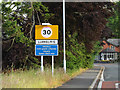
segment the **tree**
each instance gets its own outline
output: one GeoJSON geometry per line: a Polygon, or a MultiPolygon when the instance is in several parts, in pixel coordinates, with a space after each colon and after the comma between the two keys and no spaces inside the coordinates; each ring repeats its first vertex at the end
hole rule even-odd
{"type": "Polygon", "coordinates": [[[102,32],[101,39],[100,38],[101,42],[103,40],[107,40],[109,38],[114,37],[113,32],[110,28],[106,26],[103,30],[102,32]]]}
{"type": "Polygon", "coordinates": [[[2,43],[3,48],[2,52],[3,58],[3,66],[5,66],[13,64],[17,67],[23,66],[27,64],[30,64],[35,63],[40,64],[39,60],[34,55],[34,48],[35,42],[33,36],[34,25],[37,24],[41,24],[41,22],[47,22],[48,20],[52,15],[51,13],[47,13],[49,12],[48,7],[46,7],[40,2],[3,2],[1,6],[2,6],[2,12],[1,10],[2,16],[2,32],[3,38],[2,36],[3,41],[3,45],[2,43]]]}
{"type": "MultiPolygon", "coordinates": [[[[54,3],[49,3],[43,2],[45,3],[37,2],[8,2],[6,3],[2,3],[2,11],[1,11],[3,18],[2,20],[3,24],[3,33],[2,31],[3,37],[3,57],[4,63],[2,63],[6,65],[8,64],[12,64],[12,63],[19,67],[21,63],[22,65],[23,66],[29,64],[28,66],[35,63],[39,68],[40,64],[39,57],[35,57],[34,54],[34,47],[35,43],[34,38],[34,25],[37,25],[42,23],[43,22],[50,22],[51,24],[55,24],[59,25],[59,48],[60,46],[59,53],[59,57],[57,57],[57,63],[59,59],[59,61],[58,65],[61,65],[62,60],[61,55],[62,57],[63,47],[62,49],[63,43],[63,37],[62,32],[63,34],[62,18],[63,20],[62,13],[62,3],[60,2],[54,3]]],[[[100,39],[101,33],[105,27],[107,21],[106,19],[110,17],[112,15],[113,11],[111,7],[114,4],[110,3],[96,3],[92,2],[88,3],[72,2],[67,2],[66,5],[66,43],[67,51],[66,49],[67,54],[67,58],[69,58],[70,59],[66,62],[71,66],[71,68],[87,67],[92,65],[93,61],[91,54],[95,52],[94,49],[95,42],[100,39]],[[72,66],[73,59],[74,59],[74,65],[76,66],[72,66]]],[[[46,58],[48,57],[45,57],[46,61],[47,59],[46,58]]],[[[49,62],[51,61],[48,58],[49,62]]]]}
{"type": "Polygon", "coordinates": [[[120,1],[114,4],[117,6],[113,7],[114,12],[114,16],[111,17],[107,20],[109,21],[107,25],[107,26],[111,28],[113,32],[112,34],[113,34],[115,38],[120,38],[120,1]]]}
{"type": "MultiPolygon", "coordinates": [[[[107,30],[102,30],[106,27],[107,19],[108,18],[113,15],[113,11],[111,6],[115,4],[111,3],[103,3],[105,2],[100,3],[90,2],[92,3],[76,2],[67,2],[66,5],[66,47],[67,63],[67,67],[72,69],[82,67],[90,67],[93,65],[94,59],[93,57],[98,53],[99,49],[100,49],[98,45],[100,43],[96,43],[96,41],[100,40],[102,33],[103,32],[107,30]]],[[[44,3],[45,5],[49,7],[50,12],[55,14],[55,17],[50,19],[50,22],[54,24],[58,24],[60,27],[60,42],[62,42],[63,39],[62,38],[62,3],[54,3],[55,7],[54,8],[53,3],[44,3]]],[[[62,43],[58,43],[61,44],[63,44],[62,43]]]]}
{"type": "MultiPolygon", "coordinates": [[[[66,40],[68,41],[70,39],[69,36],[70,34],[71,36],[75,33],[73,32],[77,32],[78,34],[77,38],[80,44],[81,42],[85,43],[85,45],[87,49],[88,52],[90,52],[93,47],[95,42],[100,39],[102,32],[106,25],[107,21],[106,19],[110,17],[111,15],[112,17],[113,11],[111,6],[114,4],[112,3],[104,3],[106,2],[99,3],[93,2],[89,3],[81,2],[67,2],[66,5],[66,40]]],[[[52,13],[55,13],[56,17],[57,18],[54,18],[51,22],[59,24],[60,23],[61,25],[62,18],[61,20],[62,16],[62,3],[55,3],[54,5],[58,6],[55,8],[53,7],[51,3],[45,3],[49,8],[52,13]],[[56,22],[53,21],[56,20],[56,22]]]]}

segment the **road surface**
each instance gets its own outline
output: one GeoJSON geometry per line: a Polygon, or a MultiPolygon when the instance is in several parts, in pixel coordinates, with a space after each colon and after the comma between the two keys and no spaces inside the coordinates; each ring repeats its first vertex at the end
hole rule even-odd
{"type": "Polygon", "coordinates": [[[115,85],[119,80],[120,82],[120,76],[119,78],[120,74],[120,70],[119,72],[120,68],[120,65],[119,67],[118,63],[96,63],[93,65],[98,66],[104,66],[105,67],[104,76],[104,82],[102,84],[102,88],[115,88],[116,87],[115,85]]]}
{"type": "MultiPolygon", "coordinates": [[[[74,88],[72,89],[76,88],[80,88],[78,89],[82,88],[81,89],[85,88],[83,89],[87,88],[85,89],[88,90],[88,89],[93,82],[96,77],[98,74],[101,68],[102,67],[94,67],[94,68],[86,70],[86,71],[78,75],[65,83],[61,86],[56,89],[60,88],[58,89],[63,88],[61,89],[66,88],[74,88]]],[[[53,90],[54,90],[54,89],[53,88],[53,90]]]]}

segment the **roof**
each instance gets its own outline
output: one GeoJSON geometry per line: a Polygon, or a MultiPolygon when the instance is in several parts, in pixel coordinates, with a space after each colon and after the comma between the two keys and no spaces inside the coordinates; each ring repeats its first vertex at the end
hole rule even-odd
{"type": "Polygon", "coordinates": [[[103,50],[102,49],[101,53],[105,53],[110,52],[115,53],[116,51],[109,48],[107,48],[103,50]]]}
{"type": "Polygon", "coordinates": [[[120,39],[109,39],[106,41],[115,46],[120,46],[120,39]]]}

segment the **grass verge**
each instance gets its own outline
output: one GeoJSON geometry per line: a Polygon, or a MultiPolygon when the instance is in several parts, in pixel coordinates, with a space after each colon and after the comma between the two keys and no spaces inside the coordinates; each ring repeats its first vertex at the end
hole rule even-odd
{"type": "Polygon", "coordinates": [[[3,74],[2,75],[2,88],[55,88],[62,85],[64,83],[77,75],[85,71],[87,69],[82,69],[82,68],[78,70],[67,70],[69,71],[65,74],[63,69],[62,68],[58,68],[54,70],[54,76],[52,76],[51,71],[51,69],[50,68],[46,68],[44,72],[43,73],[39,70],[41,69],[36,69],[24,70],[26,71],[20,70],[21,69],[12,72],[8,74],[9,73],[3,74]]]}

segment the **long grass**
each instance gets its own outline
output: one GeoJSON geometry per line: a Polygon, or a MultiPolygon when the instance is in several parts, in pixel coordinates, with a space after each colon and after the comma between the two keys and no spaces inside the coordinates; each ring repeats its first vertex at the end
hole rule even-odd
{"type": "Polygon", "coordinates": [[[69,71],[65,74],[63,69],[62,68],[58,68],[54,70],[54,75],[52,76],[51,70],[50,68],[46,68],[44,72],[43,73],[39,70],[41,69],[35,69],[25,70],[25,71],[18,69],[20,70],[13,71],[9,73],[3,74],[2,75],[2,88],[55,88],[62,85],[64,83],[69,80],[73,77],[83,72],[84,70],[85,72],[85,69],[73,70],[74,71],[68,70],[69,71]]]}

